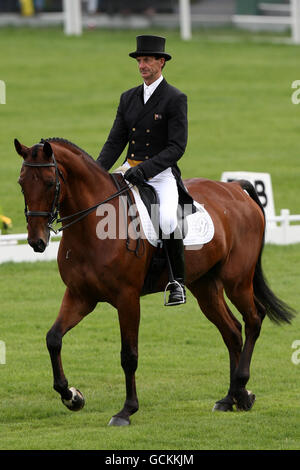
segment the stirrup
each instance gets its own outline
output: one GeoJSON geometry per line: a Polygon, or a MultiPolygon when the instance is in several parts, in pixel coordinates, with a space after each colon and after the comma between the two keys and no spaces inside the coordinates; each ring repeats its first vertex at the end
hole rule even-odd
{"type": "Polygon", "coordinates": [[[184,286],[180,284],[177,280],[173,280],[175,281],[170,281],[166,286],[164,293],[164,306],[173,306],[183,304],[187,303],[186,302],[186,300],[184,286]],[[173,302],[167,302],[166,298],[168,287],[173,284],[177,284],[179,287],[181,291],[181,300],[180,300],[173,302]]]}

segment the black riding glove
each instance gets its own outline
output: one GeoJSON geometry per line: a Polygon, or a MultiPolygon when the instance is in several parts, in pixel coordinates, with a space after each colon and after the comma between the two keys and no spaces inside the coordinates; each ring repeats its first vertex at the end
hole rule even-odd
{"type": "Polygon", "coordinates": [[[142,184],[145,180],[145,175],[142,169],[137,164],[137,166],[129,168],[125,173],[124,176],[125,179],[134,185],[138,184],[142,184]]]}

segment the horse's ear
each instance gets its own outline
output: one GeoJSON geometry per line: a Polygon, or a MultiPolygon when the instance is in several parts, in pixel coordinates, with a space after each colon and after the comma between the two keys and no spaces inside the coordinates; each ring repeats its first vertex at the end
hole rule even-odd
{"type": "Polygon", "coordinates": [[[26,158],[28,150],[28,147],[27,147],[23,145],[15,138],[14,141],[15,148],[18,154],[24,158],[26,158]]]}
{"type": "Polygon", "coordinates": [[[53,153],[53,151],[50,143],[46,141],[44,144],[43,149],[43,151],[47,158],[50,159],[52,157],[53,153]]]}

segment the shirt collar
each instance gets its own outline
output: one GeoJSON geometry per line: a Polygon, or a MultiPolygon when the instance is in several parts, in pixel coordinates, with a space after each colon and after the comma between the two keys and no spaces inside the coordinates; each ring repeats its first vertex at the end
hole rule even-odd
{"type": "Polygon", "coordinates": [[[147,90],[152,94],[161,82],[163,80],[163,76],[161,75],[159,78],[148,86],[147,86],[145,82],[144,83],[144,91],[147,90]]]}

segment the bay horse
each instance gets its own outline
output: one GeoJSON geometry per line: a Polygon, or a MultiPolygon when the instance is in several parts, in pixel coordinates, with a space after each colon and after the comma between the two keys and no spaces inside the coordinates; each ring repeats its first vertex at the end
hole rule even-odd
{"type": "MultiPolygon", "coordinates": [[[[120,195],[110,174],[96,164],[93,158],[73,143],[61,138],[48,138],[29,148],[15,139],[16,152],[24,158],[19,180],[24,196],[29,245],[37,252],[43,252],[46,248],[53,221],[60,221],[63,234],[58,251],[58,263],[60,274],[66,288],[57,318],[47,335],[46,339],[53,370],[54,388],[60,395],[63,402],[70,410],[77,411],[84,406],[84,398],[81,392],[73,387],[69,388],[62,366],[61,353],[63,336],[93,310],[98,302],[107,302],[118,310],[121,339],[121,365],[125,374],[126,396],[123,408],[111,418],[109,424],[119,426],[130,424],[130,416],[139,409],[135,378],[138,361],[138,336],[140,316],[140,299],[148,269],[156,248],[145,240],[142,252],[138,256],[134,250],[129,250],[125,238],[99,239],[96,234],[97,222],[96,206],[109,200],[118,215],[120,195]]],[[[213,409],[218,411],[251,410],[256,396],[245,388],[250,375],[250,361],[265,315],[275,322],[290,323],[294,311],[275,295],[268,286],[263,273],[261,258],[264,245],[265,219],[263,208],[252,185],[247,181],[226,183],[197,178],[184,181],[186,187],[194,199],[205,206],[214,223],[215,233],[213,239],[198,250],[185,250],[186,276],[186,285],[195,297],[203,313],[218,328],[228,350],[230,365],[230,381],[227,395],[216,402],[213,409]],[[242,316],[245,326],[245,342],[242,338],[242,325],[232,313],[225,299],[224,292],[242,316]]],[[[168,277],[166,268],[158,279],[157,292],[164,290],[168,277]]]]}

